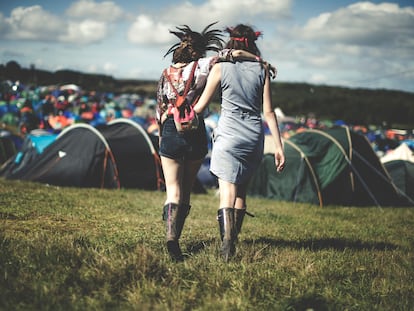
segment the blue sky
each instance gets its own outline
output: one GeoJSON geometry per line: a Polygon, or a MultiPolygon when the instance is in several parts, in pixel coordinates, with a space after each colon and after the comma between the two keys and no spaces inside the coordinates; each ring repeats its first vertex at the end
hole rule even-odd
{"type": "Polygon", "coordinates": [[[290,82],[300,82],[358,88],[383,88],[414,92],[414,0],[388,1],[307,0],[217,0],[177,1],[171,0],[131,1],[127,0],[115,1],[81,0],[77,1],[35,0],[2,1],[0,5],[0,63],[6,64],[9,60],[16,60],[23,68],[32,65],[40,69],[49,70],[70,69],[90,73],[103,73],[117,78],[157,80],[163,68],[169,64],[171,59],[162,57],[177,38],[167,31],[181,24],[187,24],[195,30],[200,31],[209,23],[218,21],[217,27],[222,28],[240,23],[250,24],[264,33],[257,41],[263,57],[278,68],[277,81],[290,82]]]}

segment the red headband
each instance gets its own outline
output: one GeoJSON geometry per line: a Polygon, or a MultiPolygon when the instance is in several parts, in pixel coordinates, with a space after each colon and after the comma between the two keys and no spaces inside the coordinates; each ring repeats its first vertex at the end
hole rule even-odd
{"type": "Polygon", "coordinates": [[[260,31],[256,31],[255,33],[256,39],[263,34],[262,33],[261,31],[260,31]]]}
{"type": "MultiPolygon", "coordinates": [[[[235,41],[244,42],[247,48],[248,46],[248,39],[245,37],[230,37],[230,39],[235,41]]],[[[261,33],[263,32],[257,31],[256,31],[255,34],[255,39],[256,39],[263,34],[261,33]]]]}
{"type": "Polygon", "coordinates": [[[245,37],[232,37],[229,39],[236,41],[244,42],[247,48],[248,46],[248,39],[245,37]]]}

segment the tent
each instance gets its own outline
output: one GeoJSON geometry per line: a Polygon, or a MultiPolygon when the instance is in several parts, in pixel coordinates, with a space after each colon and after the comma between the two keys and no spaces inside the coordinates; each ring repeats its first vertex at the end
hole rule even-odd
{"type": "MultiPolygon", "coordinates": [[[[136,188],[150,190],[164,190],[165,184],[158,152],[158,136],[147,134],[143,127],[133,120],[124,118],[117,118],[106,124],[95,127],[85,123],[76,123],[66,128],[58,135],[42,130],[34,130],[27,136],[21,150],[0,169],[0,176],[10,179],[18,179],[48,183],[54,185],[80,187],[122,188],[136,188]]],[[[193,193],[207,193],[198,176],[192,189],[193,193]]]]}
{"type": "Polygon", "coordinates": [[[12,179],[19,179],[21,175],[25,173],[31,165],[35,163],[37,159],[46,147],[54,141],[56,140],[57,134],[51,133],[45,130],[37,129],[27,134],[24,139],[20,144],[16,146],[16,150],[15,154],[6,161],[3,165],[0,170],[0,176],[12,179]]]}
{"type": "Polygon", "coordinates": [[[406,196],[409,201],[414,202],[414,163],[406,160],[390,160],[392,161],[385,162],[384,165],[392,179],[397,188],[401,191],[402,195],[406,196]]]}
{"type": "Polygon", "coordinates": [[[6,137],[0,136],[0,164],[2,164],[5,162],[16,153],[16,149],[13,141],[10,137],[4,136],[6,137]]]}
{"type": "Polygon", "coordinates": [[[399,146],[394,149],[390,151],[382,157],[380,159],[382,163],[384,163],[395,160],[403,160],[408,161],[414,163],[414,153],[406,143],[401,143],[399,146]]]}
{"type": "Polygon", "coordinates": [[[275,172],[274,155],[270,153],[265,154],[261,164],[252,179],[248,189],[250,195],[264,197],[282,201],[289,201],[315,204],[320,206],[329,205],[370,206],[400,206],[410,204],[399,192],[384,167],[379,160],[365,136],[353,132],[347,127],[337,127],[326,130],[315,130],[309,129],[295,135],[284,141],[286,160],[286,167],[282,173],[275,172]]]}
{"type": "MultiPolygon", "coordinates": [[[[40,182],[60,186],[111,188],[119,188],[118,174],[115,161],[110,148],[104,137],[93,127],[87,124],[79,123],[70,126],[62,131],[51,144],[45,147],[41,154],[33,155],[29,163],[13,170],[6,170],[5,177],[11,179],[17,179],[40,182]]],[[[18,156],[13,162],[18,162],[18,156]]]]}
{"type": "MultiPolygon", "coordinates": [[[[109,122],[105,125],[100,125],[97,128],[103,135],[111,148],[117,165],[121,187],[126,188],[136,188],[148,190],[164,190],[165,184],[160,158],[158,154],[158,145],[159,139],[157,135],[148,134],[140,124],[133,119],[122,118],[118,118],[109,122]]],[[[199,173],[194,183],[192,190],[193,193],[207,193],[199,173]]]]}
{"type": "Polygon", "coordinates": [[[113,153],[117,165],[119,176],[120,186],[126,188],[135,188],[151,190],[159,190],[163,181],[161,174],[161,165],[159,157],[155,147],[157,145],[158,139],[151,138],[139,124],[129,119],[123,118],[113,120],[106,125],[97,127],[108,143],[113,153]]]}
{"type": "Polygon", "coordinates": [[[23,142],[23,140],[20,136],[12,134],[10,131],[0,129],[0,165],[1,165],[16,154],[18,149],[20,148],[23,142]]]}
{"type": "Polygon", "coordinates": [[[0,136],[0,164],[2,164],[5,162],[16,153],[13,141],[10,137],[4,137],[0,136]]]}
{"type": "Polygon", "coordinates": [[[382,157],[380,159],[383,164],[388,172],[397,188],[401,191],[402,194],[407,196],[409,200],[414,201],[414,152],[410,148],[408,144],[403,141],[399,146],[382,157]]]}

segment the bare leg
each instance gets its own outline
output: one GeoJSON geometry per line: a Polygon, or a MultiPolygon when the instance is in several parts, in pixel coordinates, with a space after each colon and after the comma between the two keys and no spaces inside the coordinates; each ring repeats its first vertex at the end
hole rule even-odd
{"type": "Polygon", "coordinates": [[[237,185],[220,179],[219,180],[220,202],[220,204],[219,208],[229,208],[227,207],[234,208],[237,192],[237,185]]]}
{"type": "Polygon", "coordinates": [[[166,223],[166,244],[169,255],[173,261],[183,261],[183,256],[179,244],[180,235],[185,221],[186,213],[183,213],[182,209],[179,204],[181,195],[181,183],[183,172],[183,161],[172,159],[165,157],[161,157],[166,187],[166,200],[163,209],[163,219],[166,223]]]}
{"type": "Polygon", "coordinates": [[[179,204],[181,195],[181,181],[183,173],[183,161],[169,158],[161,156],[161,160],[163,169],[166,188],[166,199],[165,203],[172,203],[179,204]]]}
{"type": "Polygon", "coordinates": [[[196,160],[190,161],[191,160],[186,160],[184,164],[183,173],[182,184],[180,202],[184,205],[189,205],[190,203],[190,198],[193,185],[200,167],[203,160],[201,158],[200,160],[196,160]]]}
{"type": "Polygon", "coordinates": [[[245,209],[247,205],[246,202],[247,190],[248,182],[246,182],[237,186],[237,194],[235,199],[235,203],[234,207],[237,209],[245,209]]]}

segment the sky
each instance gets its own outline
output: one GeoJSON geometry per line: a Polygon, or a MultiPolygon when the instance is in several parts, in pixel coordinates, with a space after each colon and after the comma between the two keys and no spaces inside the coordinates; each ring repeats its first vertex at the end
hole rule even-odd
{"type": "Polygon", "coordinates": [[[294,82],[355,88],[386,89],[414,92],[414,0],[385,1],[307,0],[208,0],[187,1],[165,0],[132,1],[128,0],[112,1],[84,0],[67,1],[45,0],[15,0],[0,2],[0,63],[5,64],[12,60],[27,68],[34,66],[38,69],[53,71],[67,69],[89,73],[106,74],[118,79],[135,79],[158,80],[164,67],[171,63],[171,55],[164,58],[164,54],[178,39],[168,32],[181,25],[189,25],[194,31],[201,31],[210,23],[217,22],[216,27],[220,29],[241,23],[250,25],[264,34],[256,41],[263,58],[279,69],[275,82],[294,82]]]}

